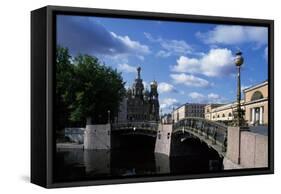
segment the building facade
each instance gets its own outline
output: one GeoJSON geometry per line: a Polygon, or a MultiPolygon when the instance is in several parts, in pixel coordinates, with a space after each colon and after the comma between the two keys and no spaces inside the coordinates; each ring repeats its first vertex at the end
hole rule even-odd
{"type": "Polygon", "coordinates": [[[117,122],[132,122],[153,121],[159,121],[159,104],[157,87],[158,87],[157,83],[155,80],[150,83],[150,92],[148,89],[144,89],[143,81],[141,78],[141,69],[139,66],[137,69],[137,76],[133,83],[132,87],[128,88],[127,93],[126,91],[126,96],[120,104],[120,105],[117,122]]]}
{"type": "Polygon", "coordinates": [[[204,118],[204,109],[206,105],[207,104],[191,103],[187,103],[183,105],[172,111],[172,120],[175,122],[177,122],[182,119],[186,117],[199,117],[204,118]]]}
{"type": "Polygon", "coordinates": [[[243,90],[245,98],[245,118],[251,126],[252,125],[267,125],[268,123],[268,80],[257,85],[248,88],[244,90],[243,90]]]}
{"type": "MultiPolygon", "coordinates": [[[[205,112],[209,112],[206,114],[205,115],[205,119],[216,121],[220,121],[229,122],[233,120],[234,118],[233,114],[237,108],[237,102],[231,102],[233,103],[225,104],[217,104],[213,106],[210,104],[205,106],[205,112]]],[[[241,100],[241,109],[245,110],[244,101],[245,100],[241,100]]]]}
{"type": "MultiPolygon", "coordinates": [[[[241,102],[241,107],[245,112],[244,118],[249,125],[268,125],[268,80],[261,83],[245,89],[243,90],[244,98],[241,102]]],[[[234,119],[233,114],[237,107],[237,102],[226,104],[209,104],[205,106],[205,119],[216,121],[220,121],[225,122],[231,121],[234,119]]]]}
{"type": "Polygon", "coordinates": [[[165,115],[161,116],[161,123],[164,124],[171,124],[172,122],[172,115],[170,114],[163,114],[165,115]]]}
{"type": "Polygon", "coordinates": [[[210,119],[214,116],[213,115],[212,109],[216,108],[223,105],[224,104],[209,104],[205,106],[204,109],[204,115],[205,119],[212,120],[210,119]]]}

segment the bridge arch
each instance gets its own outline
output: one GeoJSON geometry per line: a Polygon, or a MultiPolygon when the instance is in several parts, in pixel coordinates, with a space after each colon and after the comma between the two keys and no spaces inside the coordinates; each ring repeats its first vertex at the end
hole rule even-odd
{"type": "Polygon", "coordinates": [[[137,149],[139,148],[141,149],[146,148],[154,150],[156,138],[158,127],[158,123],[154,122],[128,122],[124,123],[118,123],[112,124],[111,136],[112,140],[113,148],[137,149]]]}
{"type": "MultiPolygon", "coordinates": [[[[208,147],[216,151],[221,157],[225,156],[227,145],[227,126],[221,123],[216,122],[197,117],[186,117],[173,124],[171,134],[165,138],[172,137],[178,134],[187,134],[182,137],[185,138],[197,138],[200,142],[204,142],[208,147]]],[[[120,123],[112,124],[112,128],[111,132],[113,137],[116,136],[120,137],[123,136],[130,136],[132,137],[137,136],[141,137],[145,136],[149,137],[154,138],[154,142],[160,133],[159,133],[159,127],[161,124],[157,122],[129,122],[125,123],[120,123]]],[[[171,140],[172,145],[174,140],[171,140]]]]}
{"type": "Polygon", "coordinates": [[[196,138],[201,141],[203,142],[218,153],[221,157],[224,157],[226,152],[227,144],[227,128],[228,127],[223,124],[204,119],[204,118],[191,117],[187,117],[187,118],[182,119],[173,125],[173,134],[182,133],[182,134],[186,133],[187,134],[192,138],[196,138]]]}

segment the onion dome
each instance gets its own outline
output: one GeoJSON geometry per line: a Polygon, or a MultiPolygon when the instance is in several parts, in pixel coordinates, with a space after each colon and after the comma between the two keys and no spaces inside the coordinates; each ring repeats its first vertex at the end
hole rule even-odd
{"type": "Polygon", "coordinates": [[[150,85],[152,88],[157,88],[157,86],[158,86],[156,81],[155,80],[151,82],[150,85]]]}

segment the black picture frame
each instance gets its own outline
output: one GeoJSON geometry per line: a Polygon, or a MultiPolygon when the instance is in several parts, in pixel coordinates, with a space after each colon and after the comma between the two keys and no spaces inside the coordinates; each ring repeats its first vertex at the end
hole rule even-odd
{"type": "Polygon", "coordinates": [[[131,11],[102,9],[53,6],[47,6],[31,12],[31,182],[38,185],[48,188],[80,186],[144,182],[204,178],[223,177],[249,175],[268,174],[274,173],[274,21],[270,20],[207,16],[178,14],[131,11]],[[184,21],[200,23],[229,24],[237,24],[253,26],[265,26],[269,28],[268,39],[269,46],[268,49],[268,60],[269,108],[269,127],[268,136],[269,140],[268,161],[268,168],[246,169],[226,171],[217,173],[212,173],[185,175],[170,175],[113,179],[105,179],[90,181],[62,182],[58,183],[54,182],[52,177],[53,169],[53,161],[55,149],[55,134],[52,127],[54,116],[53,106],[54,92],[54,70],[56,45],[55,34],[55,28],[56,24],[55,17],[59,13],[67,15],[81,15],[124,18],[146,19],[172,21],[184,21]]]}

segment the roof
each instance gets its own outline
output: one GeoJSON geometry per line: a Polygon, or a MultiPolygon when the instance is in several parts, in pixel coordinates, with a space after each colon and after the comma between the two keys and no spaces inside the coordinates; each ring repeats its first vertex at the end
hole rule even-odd
{"type": "Polygon", "coordinates": [[[266,80],[260,83],[247,88],[243,90],[244,93],[255,89],[263,86],[268,84],[268,80],[266,80]]]}

